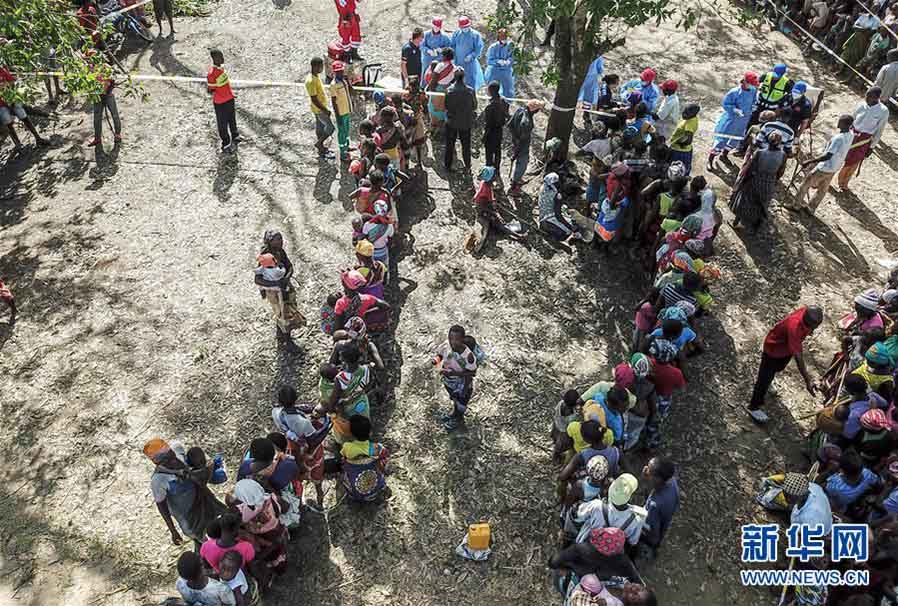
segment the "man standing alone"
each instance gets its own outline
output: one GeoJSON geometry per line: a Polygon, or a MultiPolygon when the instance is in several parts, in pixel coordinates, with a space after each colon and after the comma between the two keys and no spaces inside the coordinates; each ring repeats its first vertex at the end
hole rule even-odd
{"type": "Polygon", "coordinates": [[[446,110],[447,114],[446,133],[446,142],[444,158],[444,165],[447,170],[452,169],[455,152],[455,144],[457,139],[461,140],[463,161],[467,171],[471,169],[471,135],[477,107],[477,102],[474,90],[465,84],[465,70],[459,67],[454,74],[453,83],[446,92],[446,110]]]}
{"type": "Polygon", "coordinates": [[[324,86],[319,75],[323,71],[324,61],[319,57],[314,57],[310,62],[311,72],[304,81],[310,101],[310,108],[315,117],[316,123],[315,127],[317,140],[315,146],[318,151],[319,157],[323,159],[334,159],[334,154],[325,147],[324,143],[333,133],[335,129],[327,105],[328,101],[324,86]]]}
{"type": "Polygon", "coordinates": [[[775,376],[786,368],[793,357],[810,395],[814,395],[816,389],[803,361],[803,341],[822,323],[823,313],[821,307],[809,306],[795,310],[775,325],[767,335],[764,341],[758,374],[748,409],[749,414],[753,420],[759,423],[766,423],[769,419],[768,415],[761,409],[767,392],[775,376]]]}
{"type": "Polygon", "coordinates": [[[210,56],[214,65],[209,69],[207,76],[207,88],[212,97],[218,130],[221,141],[222,149],[225,153],[231,153],[235,151],[239,136],[236,123],[235,97],[231,89],[229,78],[222,66],[224,62],[223,53],[219,50],[210,50],[210,56]]]}

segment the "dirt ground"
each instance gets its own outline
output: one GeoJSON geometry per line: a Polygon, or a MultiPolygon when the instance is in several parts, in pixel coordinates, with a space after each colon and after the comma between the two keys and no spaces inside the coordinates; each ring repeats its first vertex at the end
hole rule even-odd
{"type": "MultiPolygon", "coordinates": [[[[150,103],[120,99],[126,143],[97,153],[84,146],[92,121],[82,103],[68,102],[40,124],[55,145],[15,158],[2,149],[0,273],[17,294],[22,312],[13,330],[0,321],[2,440],[9,446],[0,479],[0,604],[88,606],[149,604],[174,593],[176,547],[172,546],[149,493],[150,466],[138,449],[156,434],[225,454],[230,474],[249,439],[269,432],[269,408],[279,385],[290,381],[311,399],[317,366],[327,353],[327,341],[314,325],[298,337],[305,353],[294,357],[277,352],[271,321],[250,279],[263,230],[280,228],[297,269],[301,307],[310,317],[338,283],[337,270],[351,261],[347,174],[309,154],[313,133],[304,93],[289,89],[238,89],[238,123],[246,139],[237,157],[219,155],[211,105],[202,88],[188,84],[150,83],[150,103]]],[[[473,219],[468,184],[431,166],[402,203],[402,245],[388,296],[397,310],[394,332],[383,346],[391,370],[387,401],[374,410],[376,433],[395,453],[388,502],[364,507],[334,502],[326,520],[311,514],[290,550],[291,568],[265,603],[359,604],[555,603],[545,563],[555,548],[556,514],[547,434],[553,405],[563,389],[605,379],[627,349],[634,306],[647,286],[628,259],[554,247],[532,233],[526,247],[505,240],[489,241],[479,259],[461,253],[461,242],[473,219]],[[457,321],[483,341],[490,359],[481,372],[467,430],[449,436],[434,420],[449,404],[429,363],[429,351],[457,321]],[[466,563],[453,554],[469,522],[490,521],[496,541],[488,563],[466,563]]],[[[767,518],[752,501],[758,477],[802,463],[801,441],[814,405],[793,370],[777,383],[769,428],[756,428],[741,409],[749,394],[761,339],[770,324],[800,303],[821,302],[828,311],[827,327],[810,341],[811,366],[823,370],[835,345],[833,324],[859,289],[881,282],[879,260],[898,248],[893,193],[898,183],[898,138],[894,121],[849,194],[829,195],[814,220],[775,207],[769,231],[750,239],[726,226],[719,232],[717,261],[724,273],[714,314],[701,325],[711,351],[689,364],[690,391],[675,403],[662,452],[679,463],[683,502],[657,564],[644,575],[665,606],[773,603],[771,595],[738,587],[740,524],[767,518]]],[[[681,97],[702,103],[702,129],[711,132],[721,96],[744,72],[784,60],[795,74],[827,90],[826,107],[815,125],[814,150],[819,152],[839,113],[854,109],[858,93],[832,76],[829,66],[802,57],[795,44],[778,34],[752,32],[713,16],[688,35],[668,27],[639,29],[607,60],[608,70],[630,76],[648,65],[681,82],[681,97]]],[[[204,74],[209,46],[223,49],[232,78],[300,80],[311,55],[321,53],[335,26],[334,10],[302,0],[250,3],[222,0],[207,19],[180,19],[177,35],[137,49],[124,60],[136,73],[204,74]]],[[[370,0],[361,7],[368,59],[384,59],[395,77],[399,46],[410,30],[448,7],[370,0]],[[394,25],[375,33],[372,23],[394,25]]],[[[711,179],[724,206],[735,171],[711,179]]],[[[450,10],[482,16],[489,6],[452,3],[450,10]]],[[[695,172],[703,172],[707,134],[697,144],[695,172]]],[[[517,210],[530,218],[535,182],[517,210]]],[[[519,85],[528,95],[545,93],[534,79],[519,85]]],[[[638,474],[644,460],[628,456],[625,466],[638,474]]]]}

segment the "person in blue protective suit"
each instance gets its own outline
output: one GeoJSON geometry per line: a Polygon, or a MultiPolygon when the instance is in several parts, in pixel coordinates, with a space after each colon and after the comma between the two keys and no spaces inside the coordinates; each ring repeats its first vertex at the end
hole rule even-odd
{"type": "Polygon", "coordinates": [[[515,80],[513,70],[514,61],[513,52],[513,44],[508,41],[507,29],[501,28],[497,33],[498,40],[491,45],[487,52],[487,67],[484,79],[488,82],[496,81],[500,83],[501,96],[508,98],[515,97],[515,80]]]}
{"type": "Polygon", "coordinates": [[[442,32],[442,28],[443,22],[441,18],[434,17],[432,20],[432,29],[425,33],[423,42],[421,46],[422,58],[422,76],[433,61],[441,61],[443,49],[452,47],[451,38],[442,32]]]}
{"type": "Polygon", "coordinates": [[[659,99],[661,95],[660,90],[654,83],[656,76],[656,72],[650,68],[646,68],[641,74],[639,79],[634,79],[626,82],[621,88],[620,95],[622,100],[626,100],[628,95],[632,92],[637,91],[641,93],[641,101],[645,103],[647,108],[650,113],[654,113],[659,99]]]}
{"type": "MultiPolygon", "coordinates": [[[[794,83],[787,75],[787,66],[782,63],[778,63],[773,66],[772,70],[760,75],[755,105],[748,123],[748,129],[760,122],[760,116],[762,112],[770,110],[777,112],[788,103],[794,83]]],[[[736,155],[744,155],[748,147],[748,141],[744,139],[736,155]]]]}
{"type": "Polygon", "coordinates": [[[483,71],[479,62],[479,58],[483,51],[483,42],[480,33],[472,29],[470,18],[461,15],[458,20],[459,29],[454,32],[451,38],[452,47],[454,51],[456,64],[464,69],[465,77],[465,84],[477,91],[485,85],[483,71]]]}
{"type": "Polygon", "coordinates": [[[583,118],[585,126],[589,128],[593,122],[591,116],[587,111],[595,108],[597,104],[604,70],[604,60],[602,56],[598,56],[590,65],[580,90],[578,98],[579,103],[584,112],[583,118]]]}
{"type": "Polygon", "coordinates": [[[722,105],[724,112],[719,118],[715,127],[715,133],[722,136],[717,137],[714,144],[709,153],[707,170],[712,171],[716,170],[715,161],[718,155],[725,160],[729,151],[739,147],[747,130],[755,102],[759,80],[758,75],[754,72],[748,71],[744,75],[739,85],[729,90],[722,99],[722,105]]]}

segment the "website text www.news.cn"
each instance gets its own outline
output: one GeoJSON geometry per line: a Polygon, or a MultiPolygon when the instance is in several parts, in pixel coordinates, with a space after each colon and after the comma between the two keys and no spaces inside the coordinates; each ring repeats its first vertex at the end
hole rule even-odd
{"type": "Polygon", "coordinates": [[[818,586],[822,585],[833,586],[865,586],[869,584],[869,571],[863,570],[848,570],[843,572],[836,570],[740,570],[740,579],[743,586],[818,586]]]}

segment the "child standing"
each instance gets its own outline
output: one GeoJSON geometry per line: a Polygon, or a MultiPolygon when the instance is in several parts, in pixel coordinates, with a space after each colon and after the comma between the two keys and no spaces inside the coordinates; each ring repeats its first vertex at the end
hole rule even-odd
{"type": "Polygon", "coordinates": [[[221,50],[213,49],[210,54],[213,63],[207,75],[207,89],[212,95],[212,99],[215,111],[217,126],[222,145],[222,151],[226,153],[235,153],[239,136],[236,123],[235,97],[231,89],[228,75],[223,68],[224,59],[221,50]]]}
{"type": "Polygon", "coordinates": [[[253,603],[255,583],[251,586],[244,571],[242,569],[244,560],[240,553],[236,551],[230,551],[223,556],[220,563],[220,570],[219,575],[222,582],[226,583],[233,593],[235,600],[237,606],[246,606],[253,603]]]}
{"type": "Polygon", "coordinates": [[[465,343],[466,331],[461,325],[454,325],[449,329],[447,341],[440,345],[433,360],[434,366],[440,371],[443,384],[453,404],[452,414],[444,415],[441,420],[448,431],[453,431],[464,421],[464,417],[473,394],[473,382],[477,369],[477,364],[475,356],[465,343]]]}

